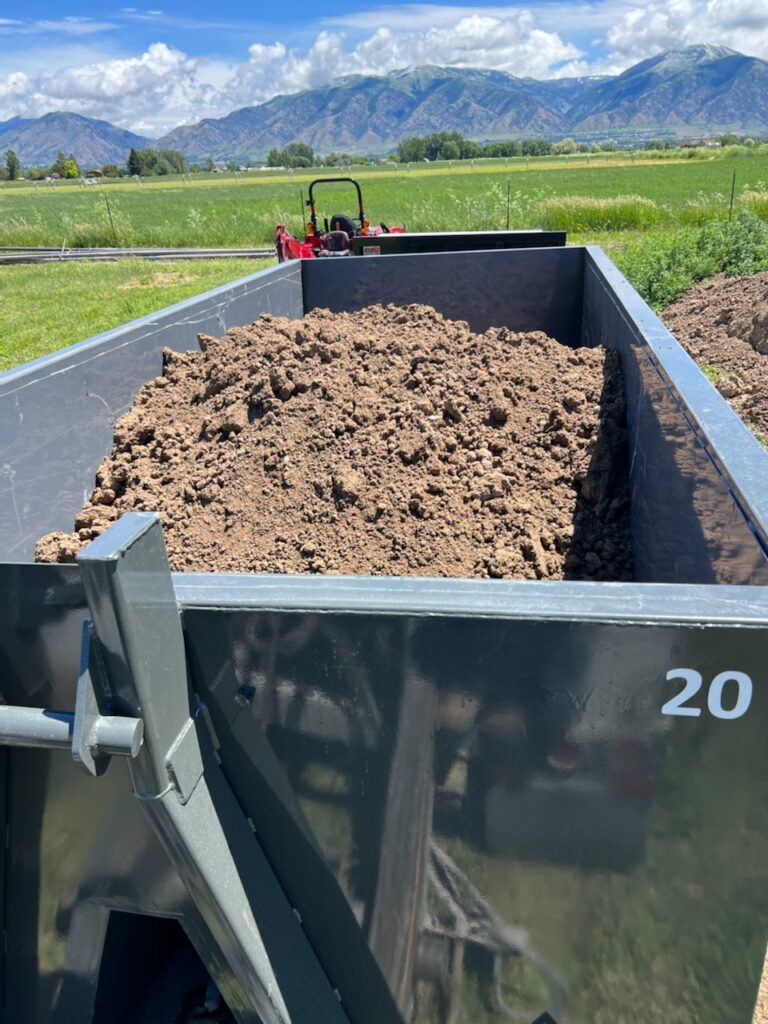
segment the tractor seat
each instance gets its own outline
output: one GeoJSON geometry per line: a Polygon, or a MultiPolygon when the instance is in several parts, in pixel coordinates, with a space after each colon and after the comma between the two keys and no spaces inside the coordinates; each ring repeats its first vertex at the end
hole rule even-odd
{"type": "Polygon", "coordinates": [[[349,216],[342,214],[336,214],[331,217],[330,226],[330,231],[343,231],[349,236],[350,240],[355,237],[356,231],[356,227],[354,222],[349,216]]]}

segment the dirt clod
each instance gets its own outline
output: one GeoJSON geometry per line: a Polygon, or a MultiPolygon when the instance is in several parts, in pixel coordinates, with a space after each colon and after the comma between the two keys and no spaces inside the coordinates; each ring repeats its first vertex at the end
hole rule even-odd
{"type": "Polygon", "coordinates": [[[764,444],[768,446],[768,272],[744,277],[727,277],[720,275],[704,281],[666,308],[661,315],[668,327],[699,365],[726,400],[764,444]]]}
{"type": "Polygon", "coordinates": [[[503,327],[473,335],[466,323],[449,321],[427,306],[373,307],[355,313],[335,314],[319,309],[298,321],[264,315],[256,324],[231,329],[223,339],[202,337],[200,353],[166,353],[164,375],[141,388],[132,410],[117,423],[114,450],[98,470],[95,491],[76,519],[74,534],[50,534],[37,544],[38,561],[67,560],[126,510],[159,511],[173,569],[203,571],[309,572],[460,577],[630,579],[623,385],[617,356],[600,349],[570,349],[540,333],[516,334],[503,327]]]}

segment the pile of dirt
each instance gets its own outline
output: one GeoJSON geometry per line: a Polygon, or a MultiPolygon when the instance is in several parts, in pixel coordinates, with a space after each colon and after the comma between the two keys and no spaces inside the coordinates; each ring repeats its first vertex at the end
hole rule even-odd
{"type": "Polygon", "coordinates": [[[662,311],[662,319],[737,413],[764,444],[768,446],[768,272],[745,277],[726,277],[721,275],[704,281],[662,311]]]}
{"type": "Polygon", "coordinates": [[[201,352],[179,354],[166,351],[164,375],[143,386],[132,410],[117,423],[113,453],[100,467],[92,497],[76,518],[74,534],[50,534],[37,544],[38,561],[66,561],[128,509],[160,512],[172,567],[182,571],[306,572],[387,575],[623,580],[631,578],[623,389],[618,357],[603,350],[571,349],[539,333],[517,334],[501,327],[474,335],[466,323],[447,321],[431,307],[413,305],[402,308],[374,306],[348,315],[315,310],[300,321],[264,316],[251,326],[232,328],[223,339],[200,337],[201,352]]]}

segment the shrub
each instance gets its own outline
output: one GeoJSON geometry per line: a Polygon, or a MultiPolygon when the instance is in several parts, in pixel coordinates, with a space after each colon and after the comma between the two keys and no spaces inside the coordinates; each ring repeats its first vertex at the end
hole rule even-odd
{"type": "Polygon", "coordinates": [[[698,230],[685,229],[626,248],[617,256],[617,264],[636,289],[652,307],[659,309],[678,297],[699,281],[716,273],[744,275],[768,268],[768,225],[750,210],[741,210],[732,220],[713,220],[698,230]]]}

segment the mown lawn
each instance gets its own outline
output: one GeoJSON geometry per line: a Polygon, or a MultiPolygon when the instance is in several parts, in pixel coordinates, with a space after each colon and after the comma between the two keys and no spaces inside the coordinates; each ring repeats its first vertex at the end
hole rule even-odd
{"type": "Polygon", "coordinates": [[[230,260],[168,261],[129,260],[113,263],[53,263],[41,265],[17,265],[0,268],[0,372],[204,291],[261,269],[271,261],[234,258],[230,260]]]}

